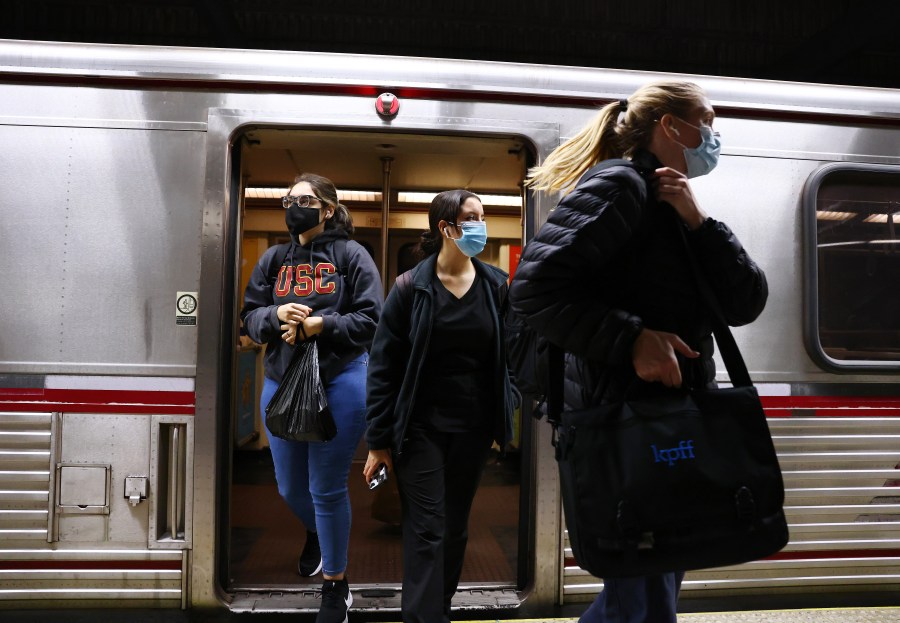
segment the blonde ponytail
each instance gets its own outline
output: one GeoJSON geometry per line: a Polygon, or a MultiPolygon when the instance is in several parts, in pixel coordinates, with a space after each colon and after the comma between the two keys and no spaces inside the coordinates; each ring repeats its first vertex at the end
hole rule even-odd
{"type": "Polygon", "coordinates": [[[620,157],[621,153],[614,127],[620,111],[619,102],[613,102],[603,107],[595,118],[574,136],[551,152],[542,164],[531,169],[525,184],[537,190],[554,191],[562,190],[568,192],[572,190],[583,173],[596,163],[609,158],[620,157]]]}
{"type": "Polygon", "coordinates": [[[648,84],[640,88],[627,99],[613,102],[604,106],[593,120],[573,137],[555,149],[542,164],[530,170],[526,185],[537,190],[571,192],[584,172],[601,161],[612,158],[631,158],[637,150],[649,146],[657,122],[666,112],[684,118],[707,97],[701,87],[691,82],[663,81],[648,84]]]}

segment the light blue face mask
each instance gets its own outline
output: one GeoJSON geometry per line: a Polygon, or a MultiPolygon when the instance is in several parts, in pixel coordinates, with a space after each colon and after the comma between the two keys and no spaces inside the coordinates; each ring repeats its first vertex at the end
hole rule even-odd
{"type": "MultiPolygon", "coordinates": [[[[484,249],[487,239],[486,223],[483,221],[468,221],[459,224],[462,234],[460,238],[454,240],[461,252],[469,257],[473,257],[477,255],[484,249]]],[[[456,226],[455,223],[449,222],[449,224],[456,226]]]]}
{"type": "Polygon", "coordinates": [[[693,178],[708,174],[716,167],[720,155],[721,143],[718,132],[714,132],[710,126],[704,124],[697,126],[678,118],[684,123],[699,130],[702,139],[700,145],[694,148],[688,148],[679,142],[683,149],[687,167],[686,177],[693,178]]]}

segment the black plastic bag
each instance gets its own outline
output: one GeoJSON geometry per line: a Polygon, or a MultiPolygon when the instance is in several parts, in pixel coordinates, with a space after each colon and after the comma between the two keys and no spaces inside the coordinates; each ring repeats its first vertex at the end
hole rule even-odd
{"type": "Polygon", "coordinates": [[[309,340],[297,344],[290,363],[279,386],[266,408],[266,425],[270,432],[279,438],[295,441],[328,441],[336,436],[337,431],[335,422],[328,407],[326,394],[320,375],[316,340],[309,340]]]}

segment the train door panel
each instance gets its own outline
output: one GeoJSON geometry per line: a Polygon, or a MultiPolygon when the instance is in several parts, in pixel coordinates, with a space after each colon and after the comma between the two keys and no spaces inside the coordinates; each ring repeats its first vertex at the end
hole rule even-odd
{"type": "MultiPolygon", "coordinates": [[[[286,234],[280,198],[295,175],[307,170],[333,179],[353,217],[356,239],[372,254],[389,290],[396,276],[411,266],[420,233],[428,227],[427,210],[434,193],[463,186],[482,196],[491,237],[483,259],[509,271],[510,250],[522,244],[524,221],[521,185],[533,145],[516,134],[477,136],[419,134],[256,127],[247,129],[233,147],[239,151],[240,179],[230,178],[242,189],[232,212],[240,215],[240,230],[235,232],[234,250],[240,249],[240,274],[234,291],[222,297],[233,302],[232,316],[235,320],[250,269],[267,246],[286,234]],[[386,153],[391,159],[391,177],[383,176],[386,153]]],[[[226,453],[223,459],[232,464],[233,479],[223,484],[228,507],[220,510],[229,520],[218,532],[227,543],[218,553],[222,588],[229,592],[253,593],[247,602],[237,599],[231,609],[261,608],[261,593],[274,588],[291,591],[290,609],[316,608],[316,602],[308,598],[322,578],[300,578],[295,569],[306,531],[277,494],[264,428],[257,405],[252,441],[226,453]]],[[[513,591],[530,582],[519,575],[534,567],[520,564],[520,540],[519,531],[521,499],[530,499],[532,493],[519,489],[520,469],[531,460],[520,453],[521,440],[515,442],[502,459],[497,448],[488,467],[472,513],[469,548],[458,600],[464,608],[485,599],[465,596],[467,588],[513,591]]],[[[368,601],[398,608],[402,576],[398,501],[389,488],[377,497],[366,489],[360,472],[367,451],[362,440],[351,467],[350,490],[353,517],[348,574],[355,587],[364,589],[355,604],[367,608],[367,587],[378,587],[368,601]]],[[[555,131],[544,136],[550,149],[557,142],[555,131]]],[[[242,383],[234,385],[236,392],[244,392],[242,383]]],[[[235,405],[236,395],[226,399],[235,405]]]]}

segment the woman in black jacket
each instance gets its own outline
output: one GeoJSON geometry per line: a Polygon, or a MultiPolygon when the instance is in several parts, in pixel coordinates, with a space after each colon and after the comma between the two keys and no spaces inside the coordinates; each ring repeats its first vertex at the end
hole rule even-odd
{"type": "MultiPolygon", "coordinates": [[[[542,165],[531,172],[529,183],[533,188],[567,193],[540,231],[526,247],[510,289],[510,304],[531,326],[567,352],[565,398],[566,408],[579,409],[618,399],[636,379],[672,387],[701,387],[714,383],[712,320],[695,283],[680,228],[730,324],[736,326],[752,322],[762,311],[768,295],[765,277],[727,226],[707,215],[697,204],[687,179],[708,173],[716,166],[720,149],[719,134],[713,131],[714,111],[700,86],[685,82],[662,82],[644,86],[627,99],[606,105],[593,122],[551,154],[542,165]],[[624,163],[584,174],[599,162],[614,158],[628,158],[633,166],[624,163]]],[[[586,623],[676,623],[675,607],[683,572],[633,578],[604,578],[604,590],[580,619],[586,623]]]]}
{"type": "Polygon", "coordinates": [[[367,380],[367,442],[370,450],[363,474],[370,481],[381,464],[396,474],[402,504],[403,564],[402,618],[405,623],[449,621],[451,600],[458,585],[466,546],[468,515],[492,440],[503,446],[511,438],[514,395],[507,369],[500,308],[507,292],[507,274],[474,258],[483,248],[487,238],[483,208],[477,196],[463,189],[440,193],[432,202],[429,214],[430,230],[424,233],[421,248],[427,258],[399,277],[387,298],[375,335],[367,380]]]}

